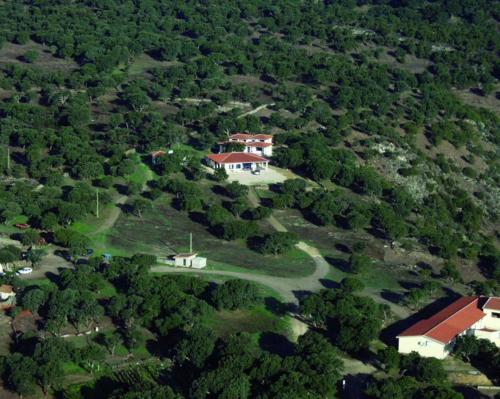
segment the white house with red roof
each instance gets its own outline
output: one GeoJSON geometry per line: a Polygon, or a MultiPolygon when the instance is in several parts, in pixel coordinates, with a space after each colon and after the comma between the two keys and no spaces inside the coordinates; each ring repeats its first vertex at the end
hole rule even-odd
{"type": "Polygon", "coordinates": [[[487,339],[500,347],[500,298],[496,297],[489,298],[474,296],[460,298],[428,319],[419,321],[398,335],[398,349],[400,353],[407,354],[414,351],[425,357],[433,357],[442,359],[449,355],[452,350],[457,337],[465,334],[474,335],[478,338],[487,339]]]}
{"type": "Polygon", "coordinates": [[[268,168],[269,160],[259,155],[245,152],[228,152],[230,153],[211,154],[206,157],[206,163],[211,167],[215,169],[223,168],[228,172],[255,171],[265,170],[268,168]]]}
{"type": "Polygon", "coordinates": [[[243,152],[248,153],[256,154],[262,156],[272,156],[273,150],[273,136],[265,134],[255,134],[237,133],[228,137],[227,141],[219,143],[219,151],[223,152],[229,143],[240,143],[244,145],[243,152]]]}

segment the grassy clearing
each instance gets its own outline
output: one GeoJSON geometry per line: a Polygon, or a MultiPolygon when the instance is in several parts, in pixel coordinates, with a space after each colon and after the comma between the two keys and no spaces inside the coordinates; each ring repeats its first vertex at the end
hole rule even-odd
{"type": "Polygon", "coordinates": [[[293,250],[286,254],[278,256],[266,256],[249,249],[244,241],[240,240],[232,242],[223,241],[212,235],[205,226],[195,221],[196,215],[189,216],[184,212],[179,212],[163,201],[157,201],[152,210],[146,212],[141,219],[133,216],[121,215],[108,237],[108,242],[112,247],[133,253],[138,252],[146,252],[158,255],[165,255],[188,250],[189,242],[189,233],[193,233],[194,250],[207,257],[211,265],[224,265],[224,269],[229,269],[231,265],[237,265],[240,271],[261,273],[282,276],[305,276],[311,274],[314,269],[314,261],[304,253],[298,250],[293,250]]]}
{"type": "Polygon", "coordinates": [[[25,68],[36,69],[40,69],[46,71],[69,71],[77,68],[77,64],[72,60],[55,57],[52,53],[49,47],[31,41],[22,45],[7,42],[3,44],[0,53],[0,65],[16,64],[21,65],[25,68]],[[33,50],[38,53],[38,57],[34,63],[27,63],[22,60],[22,56],[28,51],[32,51],[33,50]]]}
{"type": "Polygon", "coordinates": [[[115,295],[116,295],[116,289],[112,284],[107,281],[104,287],[98,291],[96,296],[98,299],[109,298],[115,295]]]}
{"type": "Polygon", "coordinates": [[[13,226],[16,224],[23,223],[27,223],[28,219],[26,216],[22,215],[18,215],[12,219],[2,224],[0,224],[0,233],[11,234],[23,231],[13,226]]]}
{"type": "Polygon", "coordinates": [[[232,311],[224,310],[216,312],[214,316],[206,321],[206,325],[214,331],[218,336],[223,337],[239,332],[255,333],[270,332],[287,336],[289,333],[289,322],[285,318],[281,318],[266,309],[262,306],[256,306],[248,309],[240,309],[232,311]]]}
{"type": "Polygon", "coordinates": [[[149,166],[142,162],[138,154],[134,154],[132,158],[136,163],[136,167],[133,173],[126,176],[125,179],[128,182],[132,182],[141,184],[145,183],[153,178],[153,173],[149,166]]]}
{"type": "Polygon", "coordinates": [[[62,366],[64,375],[68,375],[83,374],[87,374],[87,371],[85,370],[77,364],[73,362],[64,362],[62,366]]]}
{"type": "Polygon", "coordinates": [[[88,215],[84,220],[78,221],[71,225],[71,229],[85,235],[91,235],[98,231],[101,226],[110,216],[116,207],[116,204],[111,203],[99,209],[100,214],[98,219],[95,214],[88,215]]]}

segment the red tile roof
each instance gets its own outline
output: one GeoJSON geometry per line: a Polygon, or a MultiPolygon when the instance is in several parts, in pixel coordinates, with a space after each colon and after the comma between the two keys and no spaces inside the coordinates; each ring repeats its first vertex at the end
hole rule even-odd
{"type": "Polygon", "coordinates": [[[487,301],[483,307],[484,309],[499,310],[500,312],[500,297],[490,297],[487,301]]]}
{"type": "Polygon", "coordinates": [[[422,335],[445,344],[449,342],[455,337],[470,327],[485,316],[484,312],[481,310],[479,302],[480,298],[475,295],[470,297],[462,297],[431,317],[420,321],[398,335],[398,337],[413,336],[418,336],[422,335]]]}
{"type": "Polygon", "coordinates": [[[161,156],[166,154],[166,152],[162,150],[157,150],[159,151],[154,151],[149,154],[154,158],[161,156]]]}
{"type": "Polygon", "coordinates": [[[268,159],[254,154],[241,152],[229,152],[231,153],[211,154],[206,157],[218,164],[237,163],[243,163],[264,162],[268,162],[268,159]]]}
{"type": "Polygon", "coordinates": [[[230,136],[228,137],[231,139],[237,140],[254,139],[261,140],[272,139],[273,135],[259,134],[255,134],[237,133],[230,136]]]}

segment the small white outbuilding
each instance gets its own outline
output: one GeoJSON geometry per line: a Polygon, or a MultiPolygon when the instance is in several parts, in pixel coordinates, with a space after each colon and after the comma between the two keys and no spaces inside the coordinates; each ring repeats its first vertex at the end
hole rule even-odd
{"type": "Polygon", "coordinates": [[[200,269],[205,267],[207,263],[207,258],[199,257],[197,253],[181,253],[173,256],[174,262],[174,266],[183,267],[188,267],[193,268],[200,269]]]}

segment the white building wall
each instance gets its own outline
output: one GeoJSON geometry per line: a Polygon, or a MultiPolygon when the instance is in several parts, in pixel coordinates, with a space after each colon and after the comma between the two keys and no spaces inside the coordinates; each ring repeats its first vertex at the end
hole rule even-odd
{"type": "Polygon", "coordinates": [[[420,356],[425,357],[434,357],[439,359],[443,359],[448,356],[451,350],[451,345],[446,345],[433,340],[431,340],[424,336],[412,336],[410,337],[398,337],[398,352],[404,354],[408,354],[412,352],[417,352],[420,356]]]}
{"type": "Polygon", "coordinates": [[[489,309],[483,309],[483,311],[486,315],[484,319],[484,327],[490,329],[496,330],[500,330],[500,311],[497,311],[489,309]],[[496,317],[494,316],[499,315],[496,317]]]}

